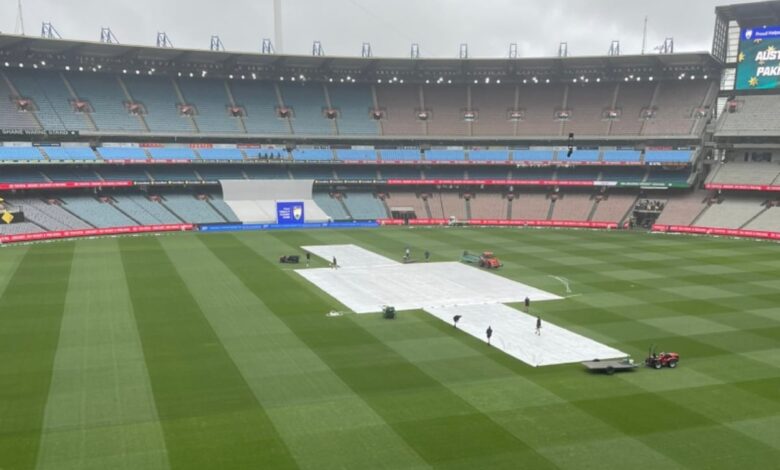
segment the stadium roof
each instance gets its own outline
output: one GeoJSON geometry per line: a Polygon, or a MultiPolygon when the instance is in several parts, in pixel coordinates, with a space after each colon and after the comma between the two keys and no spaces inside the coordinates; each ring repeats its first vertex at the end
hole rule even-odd
{"type": "Polygon", "coordinates": [[[650,54],[646,55],[534,58],[478,58],[460,59],[345,57],[261,54],[125,45],[8,35],[0,35],[0,61],[13,68],[21,65],[59,69],[95,68],[104,71],[139,73],[179,73],[217,77],[241,76],[264,79],[303,75],[308,79],[353,78],[357,81],[396,77],[412,82],[426,79],[458,82],[487,77],[512,79],[537,77],[555,79],[564,79],[583,75],[608,79],[621,79],[629,74],[645,74],[672,78],[683,72],[717,75],[722,65],[709,52],[674,54],[650,54]]]}
{"type": "Polygon", "coordinates": [[[762,26],[774,24],[780,24],[780,1],[769,1],[721,6],[715,7],[716,15],[726,21],[736,21],[741,27],[749,27],[762,26]]]}

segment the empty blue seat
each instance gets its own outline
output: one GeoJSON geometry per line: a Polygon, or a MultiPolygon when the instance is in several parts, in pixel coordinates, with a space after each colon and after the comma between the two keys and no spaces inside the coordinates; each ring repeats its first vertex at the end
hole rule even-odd
{"type": "Polygon", "coordinates": [[[639,151],[631,150],[609,150],[604,152],[604,158],[603,158],[605,162],[628,162],[639,163],[641,154],[639,151]]]}
{"type": "Polygon", "coordinates": [[[337,150],[338,160],[349,160],[354,161],[358,160],[365,161],[376,161],[377,157],[376,154],[376,150],[372,149],[341,149],[337,150]]]}
{"type": "Polygon", "coordinates": [[[149,152],[154,159],[188,160],[195,159],[195,156],[191,148],[184,147],[172,147],[168,148],[153,148],[149,149],[149,152]]]}
{"type": "Polygon", "coordinates": [[[301,161],[325,161],[333,159],[333,155],[331,149],[295,149],[292,153],[294,160],[301,161]]]}
{"type": "Polygon", "coordinates": [[[409,161],[420,160],[420,154],[419,150],[415,149],[388,149],[380,151],[381,159],[388,161],[409,161]]]}
{"type": "Polygon", "coordinates": [[[662,151],[646,151],[645,156],[645,163],[686,163],[690,161],[693,153],[691,150],[666,150],[662,151]]]}
{"type": "Polygon", "coordinates": [[[552,150],[515,150],[513,161],[551,161],[553,156],[552,150]]]}
{"type": "Polygon", "coordinates": [[[101,147],[98,151],[103,158],[107,160],[146,160],[148,157],[144,149],[136,147],[101,147]]]}
{"type": "Polygon", "coordinates": [[[508,150],[473,150],[469,152],[469,161],[508,161],[508,150]]]}
{"type": "Polygon", "coordinates": [[[212,148],[208,149],[199,149],[198,153],[203,160],[243,160],[243,155],[239,149],[235,148],[212,148]]]}
{"type": "Polygon", "coordinates": [[[463,150],[429,150],[425,152],[425,159],[428,161],[461,161],[465,159],[465,154],[463,150]]]}
{"type": "MultiPolygon", "coordinates": [[[[565,155],[563,156],[571,161],[580,162],[594,162],[598,161],[599,157],[599,150],[575,150],[569,159],[565,155]]],[[[558,158],[561,159],[561,157],[558,158]]]]}
{"type": "Polygon", "coordinates": [[[50,160],[95,160],[96,156],[90,147],[46,147],[45,151],[50,160]]]}
{"type": "Polygon", "coordinates": [[[43,160],[43,157],[37,147],[0,147],[0,160],[19,161],[28,161],[43,160]]]}

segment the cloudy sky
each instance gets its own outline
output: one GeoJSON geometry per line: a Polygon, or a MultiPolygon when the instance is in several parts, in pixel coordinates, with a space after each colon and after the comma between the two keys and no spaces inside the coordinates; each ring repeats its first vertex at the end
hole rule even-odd
{"type": "MultiPolygon", "coordinates": [[[[309,55],[313,40],[320,40],[327,55],[359,55],[362,42],[370,42],[375,56],[408,56],[411,42],[419,43],[424,57],[457,57],[459,43],[468,43],[471,57],[506,57],[510,43],[517,43],[520,57],[554,56],[560,41],[568,42],[570,55],[593,55],[606,53],[613,38],[620,41],[623,55],[641,51],[643,19],[648,16],[648,51],[668,37],[674,37],[677,52],[710,50],[716,4],[748,3],[739,0],[322,0],[282,0],[284,40],[284,53],[309,55]]],[[[219,35],[229,51],[258,51],[263,37],[273,38],[273,0],[22,0],[26,34],[39,35],[41,21],[50,21],[65,39],[98,40],[101,26],[109,26],[122,44],[153,45],[158,31],[166,31],[176,47],[207,48],[211,34],[219,35]]],[[[0,0],[0,32],[14,33],[17,0],[0,0]]]]}

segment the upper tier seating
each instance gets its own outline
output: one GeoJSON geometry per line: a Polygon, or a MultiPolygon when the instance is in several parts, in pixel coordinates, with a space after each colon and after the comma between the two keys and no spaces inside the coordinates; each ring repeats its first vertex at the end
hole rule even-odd
{"type": "Polygon", "coordinates": [[[154,132],[189,134],[195,132],[192,119],[179,113],[178,104],[182,104],[178,98],[171,78],[153,76],[147,77],[126,75],[121,77],[134,101],[142,103],[146,109],[146,113],[143,117],[150,130],[154,132]]]}
{"type": "Polygon", "coordinates": [[[655,117],[646,121],[643,133],[645,135],[688,135],[693,134],[696,121],[693,116],[695,109],[703,104],[710,82],[704,82],[700,80],[675,80],[660,82],[654,106],[658,106],[655,117]]]}
{"type": "Polygon", "coordinates": [[[548,214],[551,202],[544,193],[519,193],[512,202],[512,219],[519,220],[523,219],[534,220],[543,220],[547,219],[548,214]]]}
{"type": "Polygon", "coordinates": [[[73,73],[64,74],[79,98],[87,100],[92,108],[91,116],[100,131],[143,132],[144,128],[140,119],[136,116],[131,115],[126,109],[125,104],[128,100],[115,76],[90,73],[73,73]]]}
{"type": "Polygon", "coordinates": [[[22,97],[33,99],[37,107],[36,114],[45,129],[56,130],[77,130],[81,131],[92,130],[84,115],[75,112],[71,102],[73,98],[59,73],[14,69],[9,69],[4,72],[19,92],[22,97]]]}
{"type": "Polygon", "coordinates": [[[107,181],[124,181],[128,180],[145,182],[150,180],[144,168],[134,165],[107,165],[102,165],[95,171],[107,181]]]}
{"type": "Polygon", "coordinates": [[[143,225],[166,224],[173,224],[183,222],[175,216],[160,203],[149,199],[145,195],[137,194],[130,194],[128,195],[118,195],[113,197],[125,212],[143,225]]]}
{"type": "Polygon", "coordinates": [[[312,166],[303,166],[297,165],[291,167],[289,170],[294,179],[304,179],[327,180],[333,179],[334,176],[332,167],[326,165],[312,166]]]}
{"type": "Polygon", "coordinates": [[[382,179],[421,179],[421,173],[419,169],[405,166],[383,166],[378,169],[382,179]]]}
{"type": "Polygon", "coordinates": [[[355,166],[339,166],[335,167],[336,174],[339,179],[358,180],[372,180],[377,179],[377,169],[373,166],[361,166],[357,165],[355,166]]]}
{"type": "Polygon", "coordinates": [[[47,180],[40,171],[38,167],[32,168],[28,167],[10,166],[7,165],[0,168],[0,183],[29,182],[46,182],[47,180]]]}
{"type": "Polygon", "coordinates": [[[28,130],[41,128],[36,121],[32,112],[18,111],[14,98],[22,98],[22,96],[17,96],[11,91],[3,78],[3,74],[0,72],[0,129],[23,129],[28,130]]]}
{"type": "Polygon", "coordinates": [[[217,133],[244,133],[237,118],[231,117],[228,113],[229,98],[227,94],[224,81],[187,78],[180,78],[177,82],[186,103],[196,107],[197,113],[194,117],[200,132],[217,133]]]}
{"type": "Polygon", "coordinates": [[[216,181],[222,179],[246,179],[241,169],[243,168],[231,166],[208,164],[210,165],[199,165],[195,170],[205,181],[216,181]]]}
{"type": "Polygon", "coordinates": [[[748,230],[756,230],[780,232],[780,207],[775,206],[768,208],[756,218],[747,224],[744,228],[748,230]]]}
{"type": "Polygon", "coordinates": [[[549,136],[563,135],[561,131],[561,122],[554,119],[555,110],[563,107],[564,85],[540,84],[519,87],[519,99],[518,108],[524,110],[525,114],[523,120],[517,123],[517,135],[526,136],[538,135],[549,136]]]}
{"type": "Polygon", "coordinates": [[[246,112],[244,121],[248,134],[290,134],[290,129],[287,120],[277,116],[276,110],[280,104],[277,97],[274,83],[263,83],[239,81],[232,81],[228,83],[237,105],[243,106],[246,112]]]}
{"type": "Polygon", "coordinates": [[[642,117],[642,110],[650,107],[652,98],[658,82],[642,82],[640,83],[618,83],[619,89],[615,108],[620,112],[619,118],[612,121],[610,129],[610,135],[640,135],[643,124],[645,121],[642,117]]]}
{"type": "Polygon", "coordinates": [[[515,101],[516,87],[512,85],[498,85],[493,84],[483,86],[475,85],[470,87],[472,110],[477,113],[477,119],[472,123],[473,135],[489,135],[512,136],[515,131],[515,122],[509,121],[509,112],[515,108],[515,101]]]}
{"type": "Polygon", "coordinates": [[[513,150],[513,161],[552,161],[553,157],[553,152],[550,150],[513,150]]]}
{"type": "Polygon", "coordinates": [[[385,110],[385,115],[381,123],[384,135],[424,135],[425,126],[422,121],[417,120],[416,113],[421,108],[419,87],[411,85],[394,85],[385,87],[380,86],[376,87],[376,94],[379,107],[385,110]]]}
{"type": "Polygon", "coordinates": [[[191,148],[187,147],[162,147],[158,148],[148,148],[149,153],[153,159],[166,160],[192,160],[196,158],[191,148]]]}
{"type": "Polygon", "coordinates": [[[292,122],[293,131],[297,135],[330,135],[334,133],[333,124],[324,116],[323,111],[327,106],[322,83],[308,83],[290,84],[286,83],[279,86],[284,104],[293,109],[292,122]]]}
{"type": "Polygon", "coordinates": [[[442,136],[467,136],[468,126],[464,119],[462,110],[466,108],[467,102],[466,88],[458,86],[437,86],[423,86],[423,93],[426,109],[432,110],[432,115],[427,122],[427,135],[442,136]]]}
{"type": "Polygon", "coordinates": [[[573,132],[577,135],[606,135],[610,121],[605,120],[603,116],[604,110],[611,105],[615,92],[615,84],[589,83],[591,84],[573,84],[568,86],[568,95],[566,107],[571,111],[571,118],[564,122],[563,135],[573,132]]]}
{"type": "Polygon", "coordinates": [[[338,129],[340,135],[377,135],[379,132],[377,123],[369,118],[369,112],[374,106],[370,87],[366,86],[353,85],[340,85],[328,84],[328,89],[331,106],[338,110],[338,129]]]}
{"type": "MultiPolygon", "coordinates": [[[[595,162],[599,160],[599,150],[575,150],[572,155],[568,160],[575,162],[595,162]]],[[[559,154],[559,160],[561,159],[559,154]]]]}
{"type": "Polygon", "coordinates": [[[736,98],[738,104],[736,112],[724,111],[719,120],[716,133],[720,135],[776,136],[780,127],[780,95],[762,95],[758,96],[740,96],[736,98]]]}

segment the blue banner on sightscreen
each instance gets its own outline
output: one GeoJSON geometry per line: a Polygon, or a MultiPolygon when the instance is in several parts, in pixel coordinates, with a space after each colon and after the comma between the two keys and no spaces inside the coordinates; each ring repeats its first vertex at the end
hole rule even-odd
{"type": "Polygon", "coordinates": [[[284,202],[276,202],[277,220],[277,225],[286,225],[301,224],[305,223],[304,204],[299,201],[295,202],[288,201],[284,202]]]}

